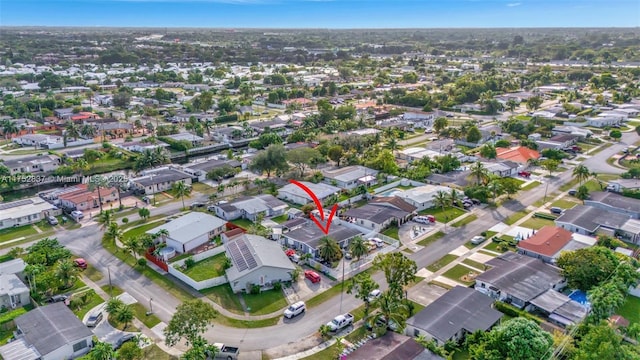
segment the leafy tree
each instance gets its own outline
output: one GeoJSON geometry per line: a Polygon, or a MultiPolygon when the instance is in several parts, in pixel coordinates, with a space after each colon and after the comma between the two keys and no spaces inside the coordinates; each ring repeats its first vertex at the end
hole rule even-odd
{"type": "Polygon", "coordinates": [[[342,146],[338,145],[333,145],[328,149],[327,154],[328,158],[335,162],[339,168],[342,159],[344,155],[344,150],[342,146]]]}
{"type": "Polygon", "coordinates": [[[144,356],[143,350],[139,347],[137,343],[133,341],[129,341],[122,345],[122,347],[118,350],[117,357],[120,360],[142,360],[144,356]]]}
{"type": "Polygon", "coordinates": [[[550,350],[553,344],[553,339],[551,335],[543,330],[533,321],[522,317],[517,317],[504,322],[497,326],[488,333],[484,341],[477,344],[470,345],[469,350],[472,359],[486,359],[537,360],[544,359],[546,355],[550,355],[550,350]]]}
{"type": "Polygon", "coordinates": [[[439,133],[443,130],[448,127],[448,121],[446,117],[439,117],[434,121],[433,128],[437,133],[439,133]]]}
{"type": "Polygon", "coordinates": [[[197,344],[200,339],[201,334],[205,332],[213,319],[217,317],[218,313],[211,305],[199,299],[185,301],[179,305],[174,313],[172,318],[168,325],[164,331],[167,345],[173,346],[179,342],[179,340],[184,338],[189,345],[197,344]]]}
{"type": "Polygon", "coordinates": [[[65,289],[71,287],[77,278],[77,275],[79,271],[77,266],[76,268],[72,261],[68,259],[65,259],[58,262],[55,268],[55,273],[56,277],[62,284],[65,289]]]}
{"type": "Polygon", "coordinates": [[[608,318],[615,313],[618,308],[624,304],[627,287],[617,281],[607,281],[600,285],[594,287],[587,293],[591,304],[591,310],[589,314],[589,321],[597,323],[608,318]]]}
{"type": "Polygon", "coordinates": [[[189,349],[182,355],[181,360],[206,360],[214,358],[219,351],[219,350],[215,345],[211,345],[206,342],[206,340],[199,336],[189,349]]]}
{"type": "Polygon", "coordinates": [[[495,202],[497,198],[498,195],[502,193],[503,189],[503,187],[499,179],[497,178],[492,178],[486,185],[487,190],[489,190],[493,195],[493,201],[495,202]]]}
{"type": "Polygon", "coordinates": [[[373,315],[371,320],[372,328],[374,328],[377,334],[381,335],[386,333],[387,327],[386,325],[378,326],[378,324],[394,324],[398,328],[395,330],[401,333],[405,327],[409,312],[406,303],[397,298],[391,291],[391,288],[389,291],[383,292],[379,298],[375,300],[374,305],[379,311],[373,315]]]}
{"type": "Polygon", "coordinates": [[[512,145],[511,144],[509,141],[505,140],[500,140],[496,141],[495,144],[494,144],[496,148],[508,148],[512,145]]]}
{"type": "Polygon", "coordinates": [[[211,180],[217,181],[234,176],[236,173],[236,169],[231,166],[226,164],[222,166],[214,168],[207,173],[207,178],[211,180]]]}
{"type": "Polygon", "coordinates": [[[545,149],[541,151],[541,156],[549,158],[547,159],[551,159],[559,161],[567,157],[566,153],[560,150],[556,149],[548,148],[550,149],[545,149]]]}
{"type": "Polygon", "coordinates": [[[249,167],[252,171],[256,171],[260,173],[267,172],[267,178],[269,178],[272,172],[285,172],[289,167],[286,158],[286,152],[284,146],[280,145],[270,145],[267,149],[257,154],[252,161],[249,167]]]}
{"type": "Polygon", "coordinates": [[[25,263],[32,265],[42,265],[46,267],[50,267],[57,263],[60,260],[70,259],[71,255],[71,252],[58,242],[58,240],[54,238],[45,238],[27,248],[27,254],[25,258],[25,263]]]}
{"type": "Polygon", "coordinates": [[[415,274],[417,271],[417,265],[414,261],[406,257],[403,253],[398,252],[396,253],[389,253],[382,255],[377,255],[374,259],[372,265],[374,269],[383,271],[388,285],[390,294],[394,296],[398,300],[402,298],[404,287],[410,284],[415,278],[415,274]]]}
{"type": "Polygon", "coordinates": [[[506,107],[508,108],[511,113],[513,113],[515,109],[519,104],[518,103],[515,99],[511,98],[509,99],[508,99],[506,103],[506,107]]]}
{"type": "Polygon", "coordinates": [[[520,189],[520,182],[513,178],[507,177],[509,178],[501,178],[498,180],[503,191],[509,195],[509,197],[512,195],[517,193],[520,189]]]}
{"type": "Polygon", "coordinates": [[[526,105],[528,109],[536,111],[534,110],[536,110],[541,106],[543,102],[542,98],[538,96],[535,96],[528,99],[526,105]]]}
{"type": "Polygon", "coordinates": [[[559,168],[560,162],[552,159],[542,160],[541,165],[542,167],[549,172],[549,176],[551,176],[553,172],[557,170],[559,168]]]}
{"type": "Polygon", "coordinates": [[[379,152],[377,156],[367,162],[367,166],[381,171],[387,174],[394,175],[398,173],[399,168],[396,160],[393,154],[390,150],[385,149],[379,152]]]}
{"type": "Polygon", "coordinates": [[[325,159],[318,150],[311,148],[305,147],[301,147],[289,151],[286,155],[287,160],[295,166],[300,172],[300,177],[302,178],[306,169],[324,161],[325,159]]]}
{"type": "Polygon", "coordinates": [[[481,156],[487,159],[495,159],[497,156],[496,148],[492,145],[490,144],[486,144],[481,147],[480,152],[481,156]]]}
{"type": "Polygon", "coordinates": [[[258,149],[263,149],[273,144],[282,144],[283,140],[279,135],[273,132],[267,132],[262,134],[261,134],[257,140],[253,141],[249,145],[250,147],[258,149]]]}
{"type": "Polygon", "coordinates": [[[618,265],[619,261],[613,252],[609,249],[599,246],[586,248],[570,251],[562,252],[558,258],[557,262],[557,266],[561,268],[563,275],[567,280],[569,287],[587,291],[605,281],[611,275],[618,265]]]}
{"type": "Polygon", "coordinates": [[[174,192],[175,196],[180,197],[182,201],[183,208],[185,208],[184,197],[190,195],[192,190],[191,186],[190,186],[185,183],[181,181],[172,184],[172,191],[174,192]]]}
{"type": "Polygon", "coordinates": [[[436,166],[439,171],[439,173],[444,174],[459,168],[462,163],[456,157],[451,154],[445,154],[447,155],[435,157],[436,166]]]}
{"type": "Polygon", "coordinates": [[[150,214],[150,210],[147,208],[140,208],[138,211],[139,216],[145,221],[149,218],[150,214]]]}
{"type": "Polygon", "coordinates": [[[444,211],[445,209],[449,204],[449,199],[448,195],[445,191],[439,190],[434,196],[433,200],[434,206],[439,207],[444,211]]]}
{"type": "Polygon", "coordinates": [[[350,279],[347,285],[347,293],[350,294],[355,293],[355,297],[361,300],[365,303],[364,316],[365,320],[368,317],[369,313],[370,304],[369,300],[369,296],[372,291],[379,288],[379,284],[375,282],[369,273],[363,272],[350,279]]]}
{"type": "Polygon", "coordinates": [[[622,137],[622,133],[621,131],[616,129],[617,130],[611,130],[609,134],[609,136],[617,141],[622,137]]]}
{"type": "Polygon", "coordinates": [[[111,344],[103,342],[98,341],[94,346],[89,355],[91,360],[110,360],[115,359],[115,352],[111,344]]]}
{"type": "Polygon", "coordinates": [[[605,320],[596,324],[588,325],[586,334],[577,342],[578,348],[573,359],[580,360],[599,360],[603,359],[620,360],[638,359],[638,352],[624,342],[622,336],[610,325],[605,320]],[[632,355],[635,350],[635,356],[632,355]]]}
{"type": "Polygon", "coordinates": [[[358,261],[360,260],[362,256],[364,256],[368,254],[368,247],[363,238],[359,236],[356,236],[351,240],[349,245],[349,249],[353,257],[355,257],[358,261]]]}
{"type": "Polygon", "coordinates": [[[482,135],[479,129],[475,126],[476,125],[472,126],[468,129],[466,137],[466,141],[472,143],[477,143],[482,139],[482,135]]]}
{"type": "Polygon", "coordinates": [[[336,241],[332,238],[327,236],[323,236],[320,240],[318,247],[319,255],[324,261],[332,262],[340,259],[342,255],[340,247],[336,241]]]}
{"type": "Polygon", "coordinates": [[[578,187],[578,188],[575,196],[580,200],[582,200],[584,205],[584,201],[589,198],[589,190],[587,186],[583,185],[582,185],[578,187]]]}

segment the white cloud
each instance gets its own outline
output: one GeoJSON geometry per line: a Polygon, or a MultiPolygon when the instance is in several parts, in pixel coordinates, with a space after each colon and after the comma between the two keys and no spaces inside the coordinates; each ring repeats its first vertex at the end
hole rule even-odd
{"type": "Polygon", "coordinates": [[[510,7],[514,7],[522,5],[522,3],[520,2],[516,2],[518,3],[509,3],[505,6],[510,7]]]}

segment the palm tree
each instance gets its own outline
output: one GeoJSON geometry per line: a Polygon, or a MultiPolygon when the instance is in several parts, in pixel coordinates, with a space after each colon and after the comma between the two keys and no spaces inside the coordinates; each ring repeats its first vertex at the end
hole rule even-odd
{"type": "Polygon", "coordinates": [[[460,207],[461,200],[461,195],[456,189],[452,189],[450,193],[449,194],[449,199],[451,206],[458,207],[460,207]]]}
{"type": "Polygon", "coordinates": [[[483,183],[487,180],[488,176],[488,172],[486,168],[482,162],[478,161],[472,165],[470,169],[470,174],[476,178],[477,185],[483,183]]]}
{"type": "Polygon", "coordinates": [[[124,305],[124,304],[116,311],[115,315],[115,319],[118,323],[123,324],[124,324],[123,330],[127,328],[129,324],[133,319],[134,317],[134,313],[132,308],[131,305],[124,305]]]}
{"type": "Polygon", "coordinates": [[[104,237],[113,241],[114,243],[122,238],[123,234],[122,230],[119,227],[117,223],[113,222],[108,225],[106,232],[105,230],[105,232],[104,237]]]}
{"type": "Polygon", "coordinates": [[[133,255],[133,256],[137,261],[138,257],[138,253],[142,247],[141,243],[141,239],[137,237],[132,237],[123,242],[123,246],[125,250],[129,253],[133,255]]]}
{"type": "Polygon", "coordinates": [[[94,346],[90,353],[90,360],[111,360],[115,358],[115,352],[111,344],[103,342],[97,342],[94,346]]]}
{"type": "Polygon", "coordinates": [[[434,195],[433,200],[434,204],[436,207],[440,207],[444,212],[445,208],[446,207],[447,207],[449,203],[449,198],[446,192],[442,191],[439,191],[434,195]]]}
{"type": "Polygon", "coordinates": [[[207,120],[202,123],[202,126],[204,130],[205,130],[209,139],[211,139],[211,130],[214,126],[214,124],[212,121],[208,120],[207,120]]]}
{"type": "Polygon", "coordinates": [[[159,231],[154,234],[153,235],[154,239],[157,239],[159,238],[163,241],[161,242],[165,242],[167,237],[169,237],[169,231],[166,229],[160,229],[159,231]]]}
{"type": "Polygon", "coordinates": [[[12,136],[10,135],[12,134],[17,134],[19,133],[19,129],[16,124],[16,123],[10,120],[4,120],[1,124],[3,132],[3,136],[7,139],[12,136]]]}
{"type": "Polygon", "coordinates": [[[358,236],[355,236],[351,241],[349,247],[349,249],[353,257],[354,256],[358,261],[360,260],[362,256],[366,256],[368,253],[368,247],[362,237],[358,236]]]}
{"type": "Polygon", "coordinates": [[[147,134],[153,134],[155,128],[154,127],[153,123],[149,122],[145,124],[145,129],[146,127],[147,134]]]}
{"type": "Polygon", "coordinates": [[[100,210],[100,212],[103,212],[102,199],[100,189],[102,188],[106,188],[108,185],[106,178],[100,175],[95,175],[90,177],[88,185],[88,190],[91,191],[97,190],[98,194],[98,199],[100,210]]]}
{"type": "Polygon", "coordinates": [[[175,194],[175,196],[180,197],[181,197],[182,201],[183,208],[185,208],[184,197],[184,195],[189,196],[192,190],[190,186],[185,183],[181,181],[177,182],[172,185],[172,189],[175,194]]]}
{"type": "Polygon", "coordinates": [[[335,240],[327,236],[323,236],[320,240],[318,247],[319,252],[319,256],[325,261],[329,262],[340,259],[341,255],[341,251],[340,247],[335,240]]]}
{"type": "Polygon", "coordinates": [[[71,121],[69,121],[66,126],[65,128],[67,136],[74,138],[74,140],[77,140],[80,135],[80,132],[77,125],[71,121]]]}
{"type": "Polygon", "coordinates": [[[114,221],[113,211],[102,211],[98,216],[96,221],[100,224],[101,224],[100,228],[103,229],[108,228],[114,221]]]}
{"type": "Polygon", "coordinates": [[[123,301],[118,298],[111,298],[107,301],[105,309],[106,312],[115,316],[115,315],[121,307],[125,305],[123,301]]]}
{"type": "Polygon", "coordinates": [[[72,286],[77,277],[78,269],[71,261],[67,259],[68,260],[62,260],[58,262],[55,271],[55,275],[58,280],[60,280],[64,288],[68,288],[72,286]]]}
{"type": "Polygon", "coordinates": [[[492,180],[487,184],[487,189],[493,193],[493,199],[495,203],[495,201],[499,192],[503,189],[500,183],[498,178],[496,178],[492,180]]]}
{"type": "MultiPolygon", "coordinates": [[[[405,302],[396,298],[388,291],[386,291],[374,302],[374,306],[380,310],[372,318],[371,323],[375,328],[377,324],[393,324],[398,327],[394,330],[401,333],[405,326],[408,315],[408,309],[405,302]]],[[[377,332],[386,333],[386,325],[381,329],[376,329],[377,332]]]]}
{"type": "Polygon", "coordinates": [[[89,124],[86,124],[81,127],[80,132],[81,135],[86,138],[91,138],[95,137],[96,132],[96,128],[93,126],[89,124]]]}
{"type": "Polygon", "coordinates": [[[574,177],[574,178],[578,180],[580,185],[582,185],[582,183],[590,178],[592,174],[590,170],[584,165],[580,164],[574,168],[572,173],[574,177]]]}

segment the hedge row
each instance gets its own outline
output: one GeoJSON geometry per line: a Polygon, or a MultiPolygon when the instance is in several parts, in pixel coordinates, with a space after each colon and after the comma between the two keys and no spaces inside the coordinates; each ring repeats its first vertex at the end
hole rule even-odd
{"type": "Polygon", "coordinates": [[[549,220],[556,220],[557,218],[556,216],[549,214],[545,213],[541,213],[537,212],[535,214],[534,212],[534,217],[536,217],[549,220]]]}
{"type": "Polygon", "coordinates": [[[520,309],[508,304],[501,301],[496,301],[494,304],[495,309],[501,312],[506,315],[513,317],[523,317],[534,321],[539,324],[543,322],[541,319],[531,314],[524,310],[520,309]]]}

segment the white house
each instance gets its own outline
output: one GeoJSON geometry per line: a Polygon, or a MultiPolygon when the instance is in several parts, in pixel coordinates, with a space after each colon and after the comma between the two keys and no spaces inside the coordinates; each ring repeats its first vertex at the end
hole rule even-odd
{"type": "Polygon", "coordinates": [[[271,217],[283,215],[288,207],[287,204],[271,195],[267,194],[266,194],[256,196],[239,198],[229,202],[222,201],[213,206],[216,215],[225,220],[234,220],[240,218],[245,218],[255,222],[257,218],[261,213],[264,217],[271,217]]]}
{"type": "Polygon", "coordinates": [[[442,191],[448,194],[452,191],[449,187],[434,185],[425,185],[418,187],[406,190],[394,189],[392,195],[400,198],[412,205],[416,207],[418,212],[419,211],[430,208],[434,206],[433,199],[438,192],[442,191]]]}
{"type": "Polygon", "coordinates": [[[233,292],[250,291],[252,285],[257,285],[262,288],[271,286],[277,282],[290,281],[295,267],[285,254],[280,245],[276,242],[268,240],[263,237],[254,235],[244,234],[232,238],[224,244],[226,253],[231,260],[232,266],[226,270],[226,275],[233,292]]]}
{"type": "Polygon", "coordinates": [[[58,156],[52,155],[39,155],[18,159],[5,160],[4,162],[0,162],[0,165],[3,165],[8,168],[11,174],[26,173],[45,173],[55,171],[61,164],[61,160],[58,156]]]}
{"type": "Polygon", "coordinates": [[[0,354],[5,359],[26,359],[53,360],[74,359],[88,353],[92,347],[93,332],[62,302],[49,305],[38,307],[18,317],[14,321],[17,328],[15,340],[0,348],[0,354]]]}
{"type": "Polygon", "coordinates": [[[226,221],[214,216],[200,212],[194,212],[183,215],[176,219],[152,229],[145,233],[152,235],[157,233],[161,230],[167,230],[169,235],[164,239],[168,247],[175,249],[179,253],[183,253],[188,252],[208,242],[216,236],[221,234],[225,229],[226,221]]]}
{"type": "MultiPolygon", "coordinates": [[[[312,202],[312,198],[301,188],[293,184],[288,184],[278,190],[277,197],[283,200],[302,205],[312,202]]],[[[302,184],[306,186],[317,196],[320,201],[324,202],[325,199],[340,192],[340,188],[326,184],[321,183],[301,182],[302,184]]]]}
{"type": "Polygon", "coordinates": [[[133,187],[144,194],[149,195],[169,190],[170,190],[175,182],[182,182],[190,186],[192,182],[192,177],[188,174],[179,170],[165,167],[163,168],[152,170],[144,172],[143,176],[129,180],[133,187]]]}
{"type": "Polygon", "coordinates": [[[17,275],[13,274],[0,273],[0,307],[3,307],[7,309],[12,309],[30,304],[30,289],[19,279],[17,275]]]}
{"type": "Polygon", "coordinates": [[[34,197],[32,198],[24,199],[2,204],[0,204],[0,229],[11,228],[9,227],[26,225],[36,223],[42,220],[49,215],[53,216],[61,214],[61,210],[55,206],[38,197],[34,197]]]}
{"type": "Polygon", "coordinates": [[[322,172],[324,176],[324,182],[333,185],[337,186],[342,189],[349,190],[353,189],[361,185],[374,185],[378,182],[376,176],[379,171],[358,165],[350,166],[329,170],[323,170],[322,172]]]}

